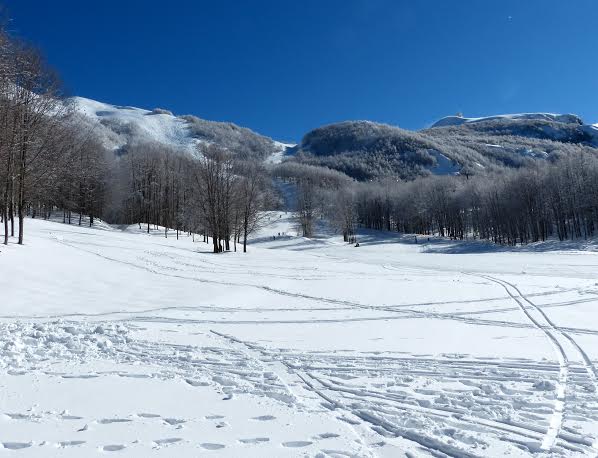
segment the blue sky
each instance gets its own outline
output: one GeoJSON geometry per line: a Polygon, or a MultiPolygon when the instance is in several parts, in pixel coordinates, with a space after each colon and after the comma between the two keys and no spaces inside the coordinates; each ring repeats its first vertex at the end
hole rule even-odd
{"type": "Polygon", "coordinates": [[[299,140],[305,132],[320,125],[348,119],[367,119],[419,130],[442,116],[459,112],[471,116],[528,111],[572,112],[598,123],[598,1],[592,0],[254,0],[250,1],[66,0],[5,0],[12,32],[38,45],[61,74],[70,93],[120,105],[167,108],[178,114],[194,114],[207,119],[231,121],[281,140],[299,140]]]}

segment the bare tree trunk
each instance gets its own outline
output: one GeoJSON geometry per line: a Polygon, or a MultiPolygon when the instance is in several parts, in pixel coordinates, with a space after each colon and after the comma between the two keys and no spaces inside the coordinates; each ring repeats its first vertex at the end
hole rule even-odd
{"type": "Polygon", "coordinates": [[[9,204],[9,210],[11,229],[11,237],[14,237],[14,196],[13,198],[14,192],[12,188],[13,186],[11,185],[10,197],[9,204]]]}
{"type": "Polygon", "coordinates": [[[19,223],[18,244],[21,245],[23,244],[24,234],[24,216],[25,194],[26,165],[27,150],[27,146],[28,138],[29,137],[25,136],[23,145],[21,149],[20,166],[19,180],[18,187],[18,213],[19,223]]]}
{"type": "Polygon", "coordinates": [[[3,206],[3,211],[4,231],[4,242],[3,242],[6,246],[8,243],[8,221],[7,210],[6,206],[3,206]]]}

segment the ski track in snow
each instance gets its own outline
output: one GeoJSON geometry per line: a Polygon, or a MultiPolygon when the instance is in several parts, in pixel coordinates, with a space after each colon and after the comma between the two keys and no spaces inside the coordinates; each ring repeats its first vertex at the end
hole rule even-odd
{"type": "Polygon", "coordinates": [[[174,282],[172,287],[217,293],[240,291],[232,300],[208,297],[202,301],[173,304],[154,302],[129,308],[124,303],[95,310],[74,309],[41,313],[36,307],[0,317],[0,385],[13,390],[29,384],[59,404],[61,384],[88,390],[121,387],[132,397],[143,396],[143,385],[181,397],[192,396],[175,409],[166,401],[130,406],[124,398],[120,407],[112,403],[43,407],[48,400],[0,402],[0,447],[26,455],[35,450],[81,451],[146,456],[164,451],[181,456],[209,455],[221,456],[351,456],[355,457],[420,456],[478,457],[495,456],[598,456],[598,372],[588,339],[596,339],[598,329],[590,321],[558,321],[559,310],[598,303],[597,289],[588,281],[536,288],[527,276],[520,281],[499,272],[420,264],[415,251],[413,265],[364,256],[351,263],[347,249],[335,251],[335,246],[299,255],[300,262],[285,264],[279,247],[270,258],[267,248],[243,258],[208,255],[155,238],[116,232],[94,237],[94,230],[63,230],[58,225],[49,238],[45,231],[39,237],[72,258],[101,263],[148,281],[174,282]],[[527,356],[524,341],[520,355],[446,350],[441,342],[433,351],[399,346],[407,325],[422,331],[405,339],[430,338],[428,329],[476,329],[493,334],[499,343],[510,335],[530,340],[546,358],[527,356]],[[334,288],[353,283],[385,288],[416,282],[450,285],[444,298],[431,297],[422,289],[406,299],[389,294],[381,301],[369,299],[365,293],[334,288]],[[454,287],[480,289],[471,295],[450,293],[454,287]],[[321,345],[309,345],[309,340],[324,335],[321,345]],[[184,410],[195,401],[203,408],[184,410]],[[371,346],[361,348],[354,340],[371,346]],[[251,294],[260,294],[254,303],[251,294]]]}
{"type": "MultiPolygon", "coordinates": [[[[544,332],[554,346],[559,360],[560,369],[559,374],[559,383],[553,417],[546,435],[542,443],[542,449],[550,451],[554,445],[561,429],[564,410],[566,406],[565,402],[569,373],[569,359],[563,339],[568,340],[581,357],[589,379],[595,393],[598,393],[598,385],[596,368],[585,352],[574,339],[571,335],[564,330],[556,326],[544,311],[530,300],[516,285],[484,274],[482,277],[501,285],[519,305],[521,309],[535,326],[544,332]],[[526,308],[521,299],[528,303],[532,310],[526,308]],[[516,295],[510,291],[509,287],[516,291],[516,295]],[[534,317],[532,313],[536,313],[538,317],[534,317]]],[[[598,440],[591,444],[598,457],[598,440]]]]}

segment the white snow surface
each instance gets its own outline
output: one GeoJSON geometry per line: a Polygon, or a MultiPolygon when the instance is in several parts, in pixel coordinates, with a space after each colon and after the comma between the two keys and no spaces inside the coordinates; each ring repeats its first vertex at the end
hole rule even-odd
{"type": "Polygon", "coordinates": [[[458,116],[448,116],[441,119],[430,127],[458,126],[463,124],[484,121],[500,119],[523,120],[542,120],[566,123],[579,123],[580,121],[578,116],[571,114],[536,113],[520,113],[516,114],[506,114],[474,118],[470,118],[458,116]]]}
{"type": "Polygon", "coordinates": [[[297,146],[296,144],[284,143],[278,141],[274,141],[275,146],[276,150],[273,154],[266,159],[266,163],[273,164],[277,164],[282,162],[286,156],[288,156],[291,149],[297,146]]]}
{"type": "MultiPolygon", "coordinates": [[[[150,110],[128,106],[119,106],[101,102],[82,97],[71,97],[74,109],[90,121],[94,133],[100,137],[105,147],[111,150],[117,150],[127,144],[132,138],[138,141],[161,144],[177,150],[186,152],[192,155],[197,155],[197,144],[205,141],[193,137],[187,121],[163,110],[150,110]]],[[[266,159],[266,163],[276,164],[282,161],[289,149],[297,145],[274,141],[277,150],[266,159]]]]}
{"type": "Polygon", "coordinates": [[[594,124],[592,125],[588,125],[584,126],[584,131],[590,136],[591,140],[591,142],[593,145],[598,147],[598,124],[594,124]]]}
{"type": "Polygon", "coordinates": [[[366,232],[359,235],[360,248],[345,244],[335,235],[310,239],[296,236],[293,214],[271,212],[268,226],[254,237],[247,253],[210,254],[210,245],[188,236],[135,226],[118,229],[99,222],[94,228],[27,219],[26,246],[0,246],[0,388],[0,453],[24,457],[120,455],[138,457],[166,456],[285,457],[526,457],[594,457],[598,451],[598,246],[592,242],[561,244],[554,241],[506,250],[481,242],[455,242],[411,235],[366,232]]]}
{"type": "Polygon", "coordinates": [[[428,169],[435,175],[458,175],[462,167],[459,163],[454,162],[445,155],[437,151],[431,151],[431,154],[435,157],[436,161],[436,165],[428,169]]]}
{"type": "Polygon", "coordinates": [[[124,129],[136,129],[136,136],[148,142],[155,142],[170,146],[174,148],[194,152],[197,142],[191,135],[186,121],[171,114],[158,113],[148,110],[133,107],[112,105],[81,97],[73,97],[72,101],[76,110],[92,121],[96,133],[100,134],[106,147],[110,149],[116,149],[126,144],[127,136],[118,134],[108,127],[109,123],[116,123],[124,129]]]}

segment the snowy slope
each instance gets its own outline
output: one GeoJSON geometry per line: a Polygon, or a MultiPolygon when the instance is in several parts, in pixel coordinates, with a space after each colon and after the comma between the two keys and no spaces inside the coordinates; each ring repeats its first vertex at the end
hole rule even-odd
{"type": "Polygon", "coordinates": [[[271,223],[251,242],[248,253],[211,254],[209,245],[186,236],[164,238],[162,230],[147,234],[135,225],[120,231],[106,226],[96,229],[28,219],[27,245],[1,247],[0,258],[0,284],[3,299],[0,330],[0,452],[27,457],[65,456],[79,457],[120,451],[122,456],[335,457],[593,457],[598,453],[598,296],[596,251],[551,252],[542,244],[519,250],[504,250],[482,243],[420,238],[380,233],[360,233],[360,248],[342,243],[338,236],[310,240],[293,235],[291,214],[271,214],[271,223]]]}
{"type": "Polygon", "coordinates": [[[266,159],[266,162],[272,164],[277,164],[283,161],[284,159],[292,154],[294,150],[293,149],[297,146],[296,144],[284,143],[276,141],[274,142],[276,150],[273,154],[266,159]]]}
{"type": "Polygon", "coordinates": [[[156,142],[179,149],[190,151],[194,149],[197,142],[190,134],[187,122],[170,114],[155,113],[151,111],[139,108],[118,106],[108,104],[81,97],[72,98],[75,109],[92,121],[97,133],[102,136],[105,144],[109,149],[117,149],[122,147],[129,141],[131,136],[147,142],[156,142]]]}
{"type": "Polygon", "coordinates": [[[591,142],[594,146],[598,147],[598,124],[593,124],[595,125],[589,125],[583,126],[584,131],[589,135],[592,140],[591,142]]]}
{"type": "Polygon", "coordinates": [[[508,114],[474,118],[469,118],[458,116],[450,116],[442,118],[431,126],[432,127],[458,126],[463,124],[503,119],[508,120],[540,120],[565,123],[580,124],[584,124],[578,116],[571,114],[534,113],[522,113],[520,114],[508,114]]]}
{"type": "Polygon", "coordinates": [[[454,162],[447,157],[443,154],[437,151],[429,151],[435,157],[436,161],[436,165],[429,168],[430,172],[436,175],[457,175],[463,167],[459,164],[454,162]]]}
{"type": "Polygon", "coordinates": [[[159,109],[149,110],[133,107],[112,105],[81,97],[73,97],[71,101],[75,110],[82,115],[82,119],[107,148],[118,153],[125,152],[128,145],[139,143],[154,143],[166,146],[175,150],[196,154],[198,143],[214,143],[246,157],[250,155],[272,162],[280,162],[287,147],[293,146],[273,141],[269,138],[230,123],[208,121],[192,116],[174,116],[170,111],[159,109]]]}

